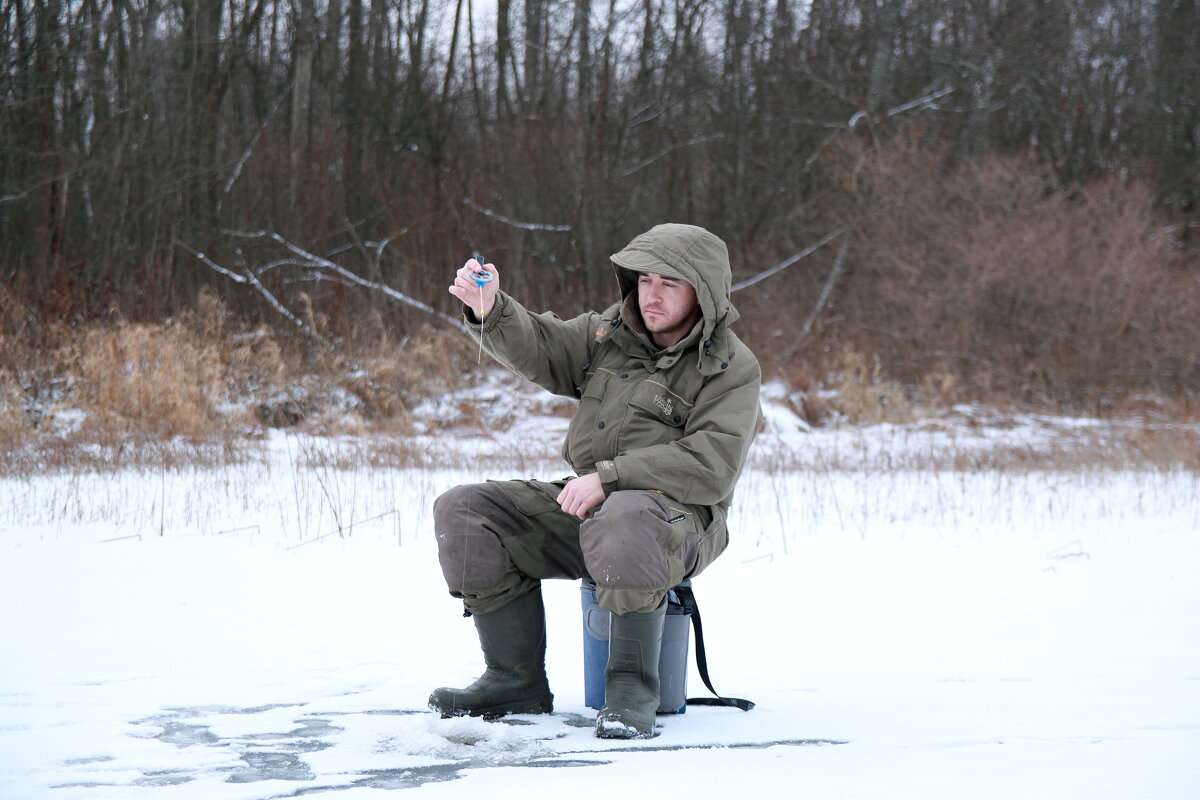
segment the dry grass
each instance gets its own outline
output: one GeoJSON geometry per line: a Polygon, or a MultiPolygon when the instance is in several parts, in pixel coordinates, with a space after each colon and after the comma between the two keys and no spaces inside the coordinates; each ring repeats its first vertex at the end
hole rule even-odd
{"type": "MultiPolygon", "coordinates": [[[[377,434],[401,441],[412,432],[410,409],[422,399],[452,391],[474,365],[474,350],[461,334],[430,329],[402,339],[394,339],[378,314],[368,315],[330,350],[287,338],[264,326],[249,326],[234,319],[222,299],[202,292],[194,309],[161,323],[134,323],[118,318],[81,325],[43,324],[0,289],[0,475],[76,469],[169,468],[229,463],[256,458],[256,441],[270,428],[287,428],[327,435],[377,434]]],[[[415,465],[429,460],[394,451],[378,459],[415,465]]],[[[309,323],[323,327],[327,321],[309,307],[309,323]]]]}
{"type": "MultiPolygon", "coordinates": [[[[1113,421],[1082,428],[1048,426],[1036,435],[1028,433],[1014,441],[999,436],[978,438],[971,436],[971,421],[947,417],[926,419],[905,425],[890,425],[886,431],[858,428],[846,429],[833,438],[816,438],[801,448],[777,439],[756,444],[751,464],[772,473],[803,472],[849,472],[1030,473],[1058,473],[1085,476],[1129,471],[1158,473],[1177,472],[1200,473],[1200,430],[1194,425],[1163,425],[1134,420],[1113,421]]],[[[984,423],[998,430],[1007,423],[1001,418],[984,423]]]]}
{"type": "MultiPolygon", "coordinates": [[[[335,353],[291,348],[267,328],[238,325],[218,299],[204,294],[194,310],[157,326],[116,321],[93,324],[73,334],[56,329],[53,350],[35,353],[9,347],[0,371],[0,476],[119,470],[180,470],[259,462],[269,457],[263,441],[267,428],[285,428],[330,444],[311,444],[296,455],[296,469],[328,472],[367,469],[473,469],[473,451],[453,447],[456,438],[486,436],[522,417],[509,406],[455,392],[474,381],[475,348],[461,334],[429,330],[395,341],[379,317],[367,317],[335,353]],[[414,420],[410,410],[423,399],[457,397],[438,419],[414,420]]],[[[1200,469],[1200,438],[1194,426],[1170,423],[1177,408],[1158,395],[1140,395],[1123,410],[1125,422],[1070,431],[1039,445],[959,446],[952,437],[944,447],[910,448],[904,439],[932,429],[968,430],[974,425],[1004,427],[1003,417],[965,418],[955,409],[967,393],[954,372],[931,373],[918,385],[904,385],[888,375],[882,360],[846,345],[825,381],[804,378],[804,388],[790,397],[794,410],[814,424],[847,424],[857,429],[887,422],[894,431],[895,445],[860,451],[801,452],[775,446],[758,460],[772,469],[906,469],[991,470],[1200,469]]],[[[519,447],[488,459],[520,471],[547,454],[519,447]]],[[[523,412],[560,415],[570,403],[523,412]]]]}
{"type": "Polygon", "coordinates": [[[831,406],[852,424],[870,424],[883,422],[906,423],[913,421],[917,414],[902,385],[884,376],[879,356],[869,357],[851,347],[843,350],[835,364],[829,387],[834,392],[829,401],[831,406]]]}
{"type": "Polygon", "coordinates": [[[224,371],[218,349],[176,321],[161,325],[132,325],[120,322],[110,329],[91,329],[61,357],[77,382],[70,398],[74,407],[88,410],[83,423],[85,432],[93,426],[106,433],[140,431],[161,437],[205,438],[216,426],[216,404],[224,391],[224,371]]]}
{"type": "Polygon", "coordinates": [[[0,374],[0,451],[11,452],[24,445],[31,431],[22,413],[22,394],[19,386],[10,374],[0,374]]]}
{"type": "Polygon", "coordinates": [[[455,390],[464,378],[463,365],[470,364],[475,354],[471,343],[458,332],[425,327],[412,338],[394,342],[378,313],[367,319],[363,332],[356,336],[354,370],[340,379],[343,387],[357,397],[361,404],[361,414],[366,421],[395,419],[407,415],[413,405],[423,399],[455,390]]]}

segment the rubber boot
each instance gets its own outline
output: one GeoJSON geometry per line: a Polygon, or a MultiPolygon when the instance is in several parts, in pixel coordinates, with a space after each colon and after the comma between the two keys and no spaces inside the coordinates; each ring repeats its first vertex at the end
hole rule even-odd
{"type": "Polygon", "coordinates": [[[429,707],[441,713],[442,718],[470,715],[493,719],[509,714],[532,714],[551,713],[553,709],[553,696],[550,691],[545,670],[546,637],[545,614],[541,592],[539,588],[490,613],[473,615],[486,665],[485,672],[470,686],[460,689],[442,687],[435,690],[429,698],[429,707]]]}
{"type": "Polygon", "coordinates": [[[659,660],[666,609],[666,601],[653,611],[612,615],[609,634],[609,656],[605,672],[605,702],[597,717],[595,733],[597,737],[613,739],[649,738],[653,736],[656,714],[660,701],[659,660]]]}

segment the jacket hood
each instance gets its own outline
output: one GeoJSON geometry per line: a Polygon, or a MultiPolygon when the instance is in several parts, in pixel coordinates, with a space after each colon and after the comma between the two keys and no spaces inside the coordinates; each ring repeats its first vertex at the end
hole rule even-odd
{"type": "MultiPolygon", "coordinates": [[[[623,250],[611,256],[623,302],[632,294],[636,297],[637,275],[646,272],[684,280],[695,289],[702,313],[702,336],[706,346],[702,349],[701,360],[703,369],[706,352],[715,348],[724,351],[725,330],[740,316],[729,299],[732,277],[727,248],[723,240],[705,229],[694,225],[668,223],[657,226],[633,239],[623,250]]],[[[720,352],[711,355],[719,359],[720,352]]]]}

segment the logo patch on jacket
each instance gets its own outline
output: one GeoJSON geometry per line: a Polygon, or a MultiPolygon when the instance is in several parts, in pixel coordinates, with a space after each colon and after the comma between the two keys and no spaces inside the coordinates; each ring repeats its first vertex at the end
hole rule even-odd
{"type": "Polygon", "coordinates": [[[661,394],[655,396],[653,401],[655,404],[665,416],[670,417],[674,411],[673,399],[661,394]]]}

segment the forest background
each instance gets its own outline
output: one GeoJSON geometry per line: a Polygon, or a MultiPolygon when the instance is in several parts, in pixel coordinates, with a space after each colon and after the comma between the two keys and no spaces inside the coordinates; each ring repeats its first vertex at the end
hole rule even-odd
{"type": "Polygon", "coordinates": [[[456,328],[458,309],[446,290],[453,270],[475,252],[500,266],[508,290],[531,307],[569,316],[615,299],[608,254],[659,221],[693,222],[715,231],[730,245],[741,333],[808,421],[894,419],[963,403],[1079,414],[1146,414],[1194,420],[1200,409],[1200,4],[1192,0],[627,0],[497,0],[1,0],[0,24],[0,447],[7,465],[46,435],[107,446],[110,457],[140,437],[203,440],[267,426],[314,424],[330,411],[403,432],[414,406],[475,373],[477,353],[456,328]]]}

